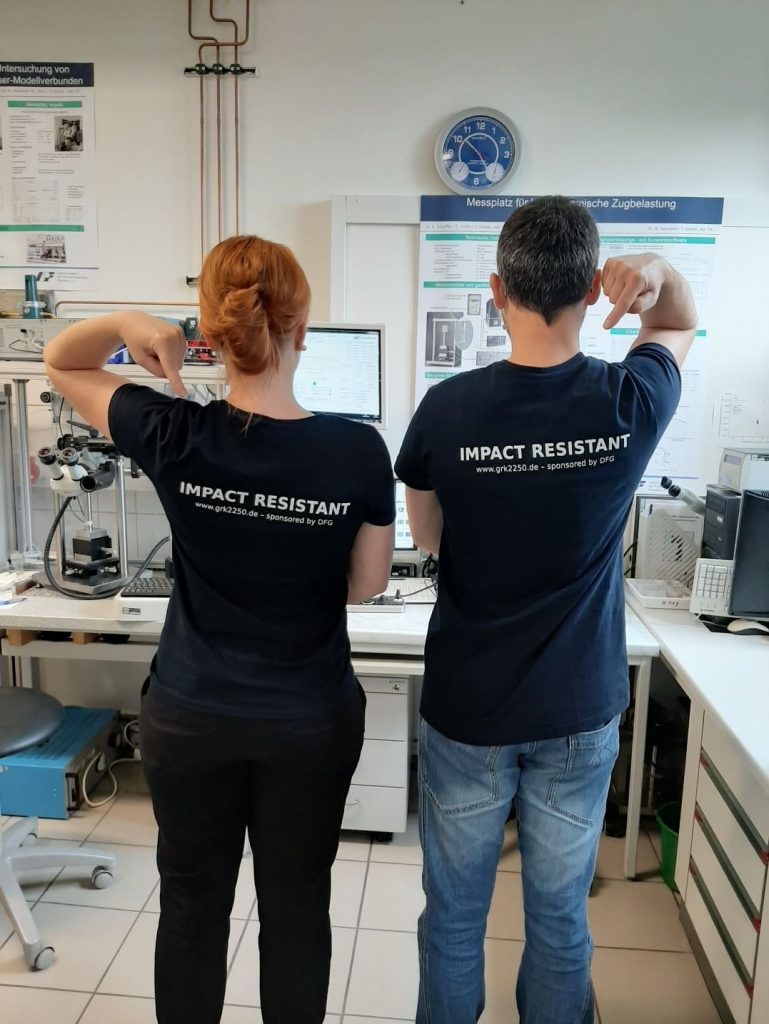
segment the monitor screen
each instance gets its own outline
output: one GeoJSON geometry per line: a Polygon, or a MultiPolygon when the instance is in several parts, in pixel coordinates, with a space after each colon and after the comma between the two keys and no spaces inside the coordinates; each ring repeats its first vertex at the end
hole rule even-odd
{"type": "Polygon", "coordinates": [[[407,512],[405,486],[403,482],[395,480],[395,505],[396,509],[394,549],[397,551],[416,550],[410,530],[407,512]]]}
{"type": "Polygon", "coordinates": [[[732,616],[749,619],[769,619],[769,491],[745,490],[742,497],[737,535],[735,542],[732,585],[729,611],[732,616]]]}
{"type": "Polygon", "coordinates": [[[314,413],[326,413],[369,422],[382,422],[382,392],[383,328],[378,326],[334,325],[310,325],[307,332],[306,350],[302,355],[294,382],[295,395],[300,404],[314,413]]]}

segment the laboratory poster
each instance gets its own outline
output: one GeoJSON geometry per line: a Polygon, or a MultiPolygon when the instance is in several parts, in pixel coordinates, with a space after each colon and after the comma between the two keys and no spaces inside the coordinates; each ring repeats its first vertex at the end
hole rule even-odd
{"type": "MultiPolygon", "coordinates": [[[[510,355],[510,344],[488,284],[490,273],[496,270],[496,243],[505,219],[536,196],[423,196],[421,202],[421,214],[415,390],[415,406],[431,386],[457,373],[486,366],[510,355]]],[[[682,401],[648,468],[641,489],[654,489],[663,474],[681,480],[698,478],[701,458],[701,440],[706,430],[705,383],[712,288],[723,202],[720,198],[621,196],[576,196],[596,220],[601,241],[600,266],[608,257],[652,251],[659,252],[687,278],[694,292],[699,318],[697,337],[684,369],[682,401]]],[[[640,326],[638,318],[630,315],[609,332],[601,327],[610,307],[604,296],[588,310],[581,334],[582,349],[586,354],[614,362],[623,359],[640,326]]]]}
{"type": "Polygon", "coordinates": [[[22,63],[0,62],[0,288],[23,288],[25,275],[35,273],[40,285],[59,290],[94,288],[98,264],[97,216],[95,182],[94,65],[89,63],[22,63]]]}

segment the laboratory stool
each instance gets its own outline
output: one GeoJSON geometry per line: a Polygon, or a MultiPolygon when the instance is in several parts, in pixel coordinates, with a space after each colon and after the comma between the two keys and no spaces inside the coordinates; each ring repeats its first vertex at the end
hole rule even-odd
{"type": "MultiPolygon", "coordinates": [[[[75,867],[90,870],[92,884],[97,888],[105,888],[113,881],[116,859],[114,855],[87,848],[69,850],[57,847],[39,848],[34,845],[37,839],[38,823],[37,818],[23,818],[0,831],[0,902],[21,942],[27,964],[32,970],[42,970],[54,962],[54,949],[41,939],[17,877],[17,873],[53,868],[75,867]]],[[[0,758],[43,742],[55,732],[64,717],[64,708],[54,697],[38,691],[14,686],[0,686],[0,758]]]]}

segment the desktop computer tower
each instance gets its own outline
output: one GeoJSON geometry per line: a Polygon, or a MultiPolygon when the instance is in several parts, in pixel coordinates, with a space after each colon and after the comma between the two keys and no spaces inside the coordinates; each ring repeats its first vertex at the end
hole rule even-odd
{"type": "Polygon", "coordinates": [[[737,538],[735,547],[730,605],[730,614],[736,617],[750,619],[769,619],[769,490],[747,490],[743,492],[737,538]]]}
{"type": "Polygon", "coordinates": [[[741,493],[728,488],[711,484],[707,485],[702,541],[702,558],[729,559],[733,558],[741,501],[741,493]]]}

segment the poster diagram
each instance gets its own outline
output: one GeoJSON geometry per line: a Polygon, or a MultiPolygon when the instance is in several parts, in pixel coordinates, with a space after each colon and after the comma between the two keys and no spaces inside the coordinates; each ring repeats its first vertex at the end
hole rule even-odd
{"type": "Polygon", "coordinates": [[[741,442],[752,446],[769,444],[769,394],[757,392],[744,391],[740,392],[731,391],[721,394],[717,404],[719,440],[729,443],[741,442]]]}
{"type": "Polygon", "coordinates": [[[94,75],[93,64],[0,63],[0,287],[22,288],[25,274],[35,273],[41,283],[59,290],[94,287],[98,264],[98,249],[95,180],[94,75]]]}
{"type": "MultiPolygon", "coordinates": [[[[496,243],[505,219],[536,196],[440,196],[422,197],[421,214],[415,406],[430,387],[454,374],[486,366],[510,355],[510,343],[490,292],[489,275],[496,270],[496,243]]],[[[662,255],[688,279],[694,293],[699,317],[697,335],[683,374],[682,398],[676,415],[651,462],[641,489],[653,489],[663,473],[681,479],[697,479],[699,472],[701,440],[705,421],[705,390],[711,298],[718,236],[724,200],[680,197],[611,196],[581,196],[573,198],[587,208],[596,221],[601,241],[600,265],[613,256],[654,251],[662,255]]],[[[613,362],[623,359],[639,329],[638,317],[627,317],[608,333],[602,326],[610,307],[604,296],[588,310],[581,334],[582,350],[588,355],[613,362]]]]}

